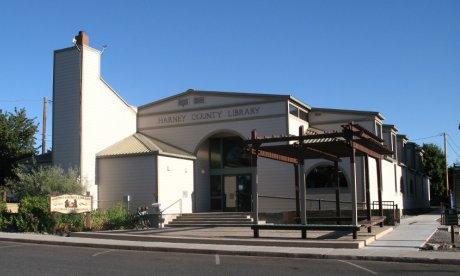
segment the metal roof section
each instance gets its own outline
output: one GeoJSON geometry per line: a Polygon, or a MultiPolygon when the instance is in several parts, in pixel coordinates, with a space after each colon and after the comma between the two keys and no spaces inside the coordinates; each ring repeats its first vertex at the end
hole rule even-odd
{"type": "Polygon", "coordinates": [[[257,97],[269,99],[290,100],[296,103],[302,107],[310,110],[311,107],[297,99],[289,95],[283,94],[274,94],[260,93],[238,92],[231,92],[215,91],[199,90],[189,89],[184,92],[152,102],[138,107],[138,110],[145,108],[167,101],[179,98],[193,94],[196,95],[210,96],[233,97],[245,97],[252,98],[257,97]]]}
{"type": "Polygon", "coordinates": [[[97,158],[112,157],[118,157],[136,155],[144,155],[155,154],[168,156],[189,159],[196,159],[196,157],[190,153],[186,151],[168,144],[152,137],[150,137],[140,133],[136,133],[132,135],[97,153],[97,158]]]}
{"type": "Polygon", "coordinates": [[[358,110],[346,109],[342,109],[326,108],[312,107],[311,110],[312,112],[319,111],[342,113],[359,114],[376,116],[381,120],[383,120],[386,118],[380,112],[372,111],[358,110]]]}

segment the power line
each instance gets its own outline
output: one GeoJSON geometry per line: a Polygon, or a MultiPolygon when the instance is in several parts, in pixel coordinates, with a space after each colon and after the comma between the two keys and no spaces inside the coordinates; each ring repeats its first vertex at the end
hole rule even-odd
{"type": "Polygon", "coordinates": [[[450,134],[446,134],[451,138],[450,140],[459,151],[460,149],[460,148],[454,141],[451,135],[450,134]]]}
{"type": "Polygon", "coordinates": [[[451,149],[456,155],[458,157],[460,157],[460,156],[454,148],[450,143],[449,140],[447,143],[451,149]]]}
{"type": "Polygon", "coordinates": [[[0,102],[12,103],[19,102],[41,102],[41,100],[25,99],[19,99],[15,100],[0,100],[0,102]]]}
{"type": "Polygon", "coordinates": [[[414,139],[410,139],[413,141],[423,140],[432,138],[441,136],[444,134],[440,133],[442,134],[439,134],[431,136],[420,138],[414,139]]]}

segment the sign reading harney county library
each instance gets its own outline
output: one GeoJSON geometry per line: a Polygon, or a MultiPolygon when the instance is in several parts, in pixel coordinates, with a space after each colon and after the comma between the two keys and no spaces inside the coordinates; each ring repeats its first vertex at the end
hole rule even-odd
{"type": "Polygon", "coordinates": [[[92,212],[92,196],[75,195],[67,194],[66,195],[56,196],[50,196],[50,206],[51,212],[56,212],[66,214],[73,213],[77,213],[92,212]]]}

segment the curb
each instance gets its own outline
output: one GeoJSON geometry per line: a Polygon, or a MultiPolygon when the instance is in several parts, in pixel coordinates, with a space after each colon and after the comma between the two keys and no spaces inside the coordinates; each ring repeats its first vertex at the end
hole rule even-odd
{"type": "Polygon", "coordinates": [[[150,251],[157,252],[191,253],[198,254],[213,254],[237,256],[273,257],[290,258],[328,259],[337,260],[354,260],[377,261],[389,262],[410,263],[448,264],[453,265],[460,265],[460,256],[456,259],[429,258],[417,257],[394,257],[390,256],[340,255],[336,255],[308,253],[273,252],[261,251],[228,250],[216,249],[202,249],[192,248],[170,247],[153,247],[132,245],[99,244],[84,242],[60,241],[41,240],[14,238],[10,238],[0,237],[0,241],[6,241],[24,243],[39,244],[56,245],[80,247],[101,248],[125,250],[150,251]]]}

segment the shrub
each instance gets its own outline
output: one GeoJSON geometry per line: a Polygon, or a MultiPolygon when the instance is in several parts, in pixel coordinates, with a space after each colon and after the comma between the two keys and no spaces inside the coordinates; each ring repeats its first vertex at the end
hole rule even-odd
{"type": "Polygon", "coordinates": [[[55,214],[54,217],[54,229],[53,229],[55,233],[76,232],[82,231],[84,228],[85,217],[84,214],[55,214]]]}
{"type": "Polygon", "coordinates": [[[9,224],[9,221],[7,215],[7,210],[6,203],[2,201],[0,201],[0,231],[2,231],[6,229],[9,224]]]}
{"type": "Polygon", "coordinates": [[[50,209],[48,197],[42,196],[25,196],[20,202],[19,212],[16,218],[15,223],[18,230],[24,232],[50,232],[54,226],[54,222],[51,214],[49,209],[50,209]]]}
{"type": "Polygon", "coordinates": [[[106,210],[98,209],[92,212],[92,230],[96,231],[105,230],[109,230],[128,229],[134,227],[134,217],[130,214],[122,203],[118,203],[113,207],[106,210]]]}
{"type": "Polygon", "coordinates": [[[106,220],[107,222],[107,216],[106,211],[105,211],[101,209],[95,209],[91,214],[92,223],[91,227],[93,231],[98,231],[105,230],[106,220]]]}
{"type": "Polygon", "coordinates": [[[29,169],[26,167],[20,167],[16,169],[15,173],[17,177],[14,179],[8,179],[7,184],[19,198],[27,196],[46,196],[54,194],[64,194],[68,193],[75,194],[82,194],[84,188],[81,183],[76,169],[63,170],[62,168],[55,166],[49,167],[40,167],[29,169]]]}
{"type": "Polygon", "coordinates": [[[113,207],[107,210],[107,223],[106,228],[112,230],[122,229],[133,228],[134,224],[133,216],[130,214],[122,203],[118,203],[113,207]]]}

